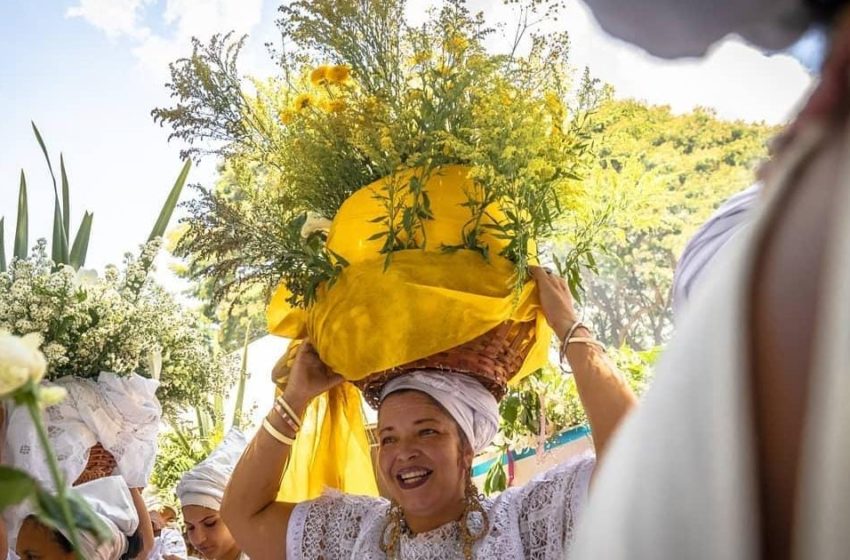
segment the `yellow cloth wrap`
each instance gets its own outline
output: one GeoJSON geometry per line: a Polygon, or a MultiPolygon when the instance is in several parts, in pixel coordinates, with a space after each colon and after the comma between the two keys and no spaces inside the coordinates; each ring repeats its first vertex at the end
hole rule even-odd
{"type": "Polygon", "coordinates": [[[373,470],[359,390],[348,382],[331,389],[327,394],[316,398],[309,406],[291,452],[289,462],[280,487],[278,500],[292,503],[296,503],[317,497],[328,487],[336,488],[349,493],[377,496],[378,492],[373,470]]]}
{"type": "MultiPolygon", "coordinates": [[[[529,280],[518,295],[514,290],[515,265],[498,255],[507,242],[486,233],[481,238],[489,247],[489,262],[476,252],[462,249],[450,254],[442,249],[445,245],[460,245],[464,225],[470,218],[469,209],[460,205],[468,200],[466,192],[474,188],[464,166],[445,166],[435,171],[425,184],[435,219],[425,221],[426,248],[395,252],[389,267],[385,269],[385,256],[379,253],[384,239],[369,240],[385,226],[370,221],[386,212],[375,194],[385,187],[386,179],[355,192],[342,206],[334,220],[326,245],[349,262],[332,289],[320,288],[315,303],[307,310],[291,308],[286,301],[290,291],[282,285],[273,296],[267,311],[269,332],[293,339],[310,338],[325,364],[352,381],[450,349],[471,340],[507,321],[536,321],[536,343],[511,383],[515,383],[547,363],[551,332],[542,314],[535,283],[529,280]]],[[[288,486],[286,477],[280,495],[316,497],[326,485],[350,492],[356,484],[354,466],[345,463],[353,458],[331,455],[351,437],[345,431],[363,426],[362,411],[353,386],[344,383],[346,393],[336,391],[312,405],[296,443],[289,469],[310,473],[294,479],[307,490],[288,486]],[[334,402],[345,396],[345,405],[334,402]]],[[[360,465],[360,475],[374,487],[372,466],[360,465]]],[[[502,212],[493,206],[487,213],[498,220],[502,212]]],[[[404,182],[412,172],[405,172],[396,178],[404,182]]]]}

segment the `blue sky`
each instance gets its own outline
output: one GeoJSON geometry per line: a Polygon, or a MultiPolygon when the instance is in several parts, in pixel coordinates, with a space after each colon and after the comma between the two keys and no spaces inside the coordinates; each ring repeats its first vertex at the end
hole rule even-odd
{"type": "MultiPolygon", "coordinates": [[[[152,122],[150,109],[169,103],[165,87],[168,62],[189,52],[189,37],[234,29],[251,34],[243,59],[243,70],[259,76],[273,71],[261,44],[275,38],[274,20],[277,2],[266,0],[6,0],[0,3],[0,131],[0,216],[6,216],[6,251],[10,250],[20,168],[26,171],[29,184],[31,239],[48,235],[52,216],[52,190],[47,170],[29,124],[34,119],[44,136],[57,168],[60,149],[65,155],[72,191],[72,227],[76,227],[85,209],[95,213],[88,265],[98,268],[115,261],[145,239],[181,166],[178,145],[167,142],[168,131],[152,122]]],[[[700,105],[714,107],[722,117],[784,122],[812,81],[801,64],[787,55],[769,57],[735,40],[724,41],[703,61],[661,61],[604,35],[578,0],[569,0],[566,15],[556,25],[571,31],[575,66],[589,65],[594,74],[614,85],[619,95],[671,105],[677,112],[700,105]]],[[[499,0],[471,0],[472,8],[484,9],[491,21],[511,21],[511,11],[499,0]]],[[[214,162],[208,162],[190,174],[190,182],[210,183],[214,177],[214,162]]],[[[425,0],[409,4],[408,15],[414,20],[423,18],[425,0]]],[[[504,45],[494,38],[494,50],[504,45]]]]}

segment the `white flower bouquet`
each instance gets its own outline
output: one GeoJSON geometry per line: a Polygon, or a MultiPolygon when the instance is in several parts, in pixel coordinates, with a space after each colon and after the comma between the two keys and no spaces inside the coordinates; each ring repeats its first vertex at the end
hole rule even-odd
{"type": "Polygon", "coordinates": [[[46,379],[53,380],[69,375],[84,378],[96,378],[102,371],[127,375],[134,373],[161,380],[157,393],[166,414],[173,413],[182,406],[203,402],[208,395],[222,393],[228,381],[230,369],[222,356],[214,352],[209,330],[194,314],[189,313],[149,277],[149,267],[159,247],[159,241],[153,241],[144,246],[138,259],[127,253],[122,267],[107,266],[102,275],[64,265],[57,266],[47,255],[46,241],[40,239],[28,259],[14,259],[6,272],[0,272],[0,328],[15,334],[39,333],[44,341],[42,349],[47,361],[46,379]]]}

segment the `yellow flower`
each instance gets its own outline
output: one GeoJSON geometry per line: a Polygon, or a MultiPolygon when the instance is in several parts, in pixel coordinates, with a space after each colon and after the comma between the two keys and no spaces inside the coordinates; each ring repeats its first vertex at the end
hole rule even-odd
{"type": "Polygon", "coordinates": [[[309,93],[302,93],[297,96],[294,100],[293,105],[296,111],[300,111],[312,105],[314,101],[312,97],[309,93]]]}
{"type": "Polygon", "coordinates": [[[296,115],[296,112],[290,109],[287,109],[280,111],[279,116],[280,121],[285,125],[290,124],[294,119],[296,115]]]}
{"type": "Polygon", "coordinates": [[[448,52],[456,54],[464,51],[469,47],[469,42],[465,36],[459,35],[453,35],[447,42],[446,49],[448,52]]]}
{"type": "Polygon", "coordinates": [[[431,59],[432,55],[430,50],[424,50],[415,53],[410,61],[414,65],[418,65],[423,64],[427,62],[431,59]]]}
{"type": "Polygon", "coordinates": [[[554,114],[558,114],[562,113],[563,109],[563,105],[561,100],[554,92],[548,91],[544,95],[544,100],[547,107],[550,112],[554,114]]]}
{"type": "Polygon", "coordinates": [[[345,65],[336,65],[328,69],[325,75],[331,83],[343,83],[349,79],[350,75],[350,68],[345,65]]]}
{"type": "Polygon", "coordinates": [[[517,152],[516,148],[512,146],[507,146],[503,151],[501,155],[501,160],[509,160],[515,156],[517,152]]]}
{"type": "Polygon", "coordinates": [[[328,73],[329,67],[324,65],[318,67],[311,72],[310,77],[311,84],[314,86],[318,86],[327,83],[328,79],[328,73]]]}
{"type": "Polygon", "coordinates": [[[376,112],[380,108],[381,104],[380,100],[375,96],[369,96],[363,101],[363,106],[366,112],[376,112]]]}
{"type": "Polygon", "coordinates": [[[551,179],[554,175],[556,170],[550,163],[541,158],[533,158],[528,165],[528,170],[539,179],[545,181],[551,179]]]}
{"type": "Polygon", "coordinates": [[[341,112],[347,107],[345,100],[341,99],[330,99],[322,102],[321,107],[324,111],[332,113],[341,112]]]}

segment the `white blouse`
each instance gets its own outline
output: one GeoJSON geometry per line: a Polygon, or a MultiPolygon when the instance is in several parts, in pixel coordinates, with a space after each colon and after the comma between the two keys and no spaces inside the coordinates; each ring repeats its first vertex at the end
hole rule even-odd
{"type": "MultiPolygon", "coordinates": [[[[510,488],[494,499],[485,499],[482,504],[488,514],[490,525],[487,535],[475,544],[473,553],[476,558],[562,560],[569,550],[576,521],[584,505],[595,458],[586,454],[544,472],[522,487],[510,488]]],[[[320,498],[299,504],[292,513],[287,530],[287,560],[340,560],[344,559],[381,560],[386,558],[380,547],[390,505],[386,499],[345,494],[329,490],[320,498]]],[[[432,531],[411,536],[401,535],[400,556],[406,560],[443,560],[463,557],[458,522],[451,522],[432,531]]]]}

